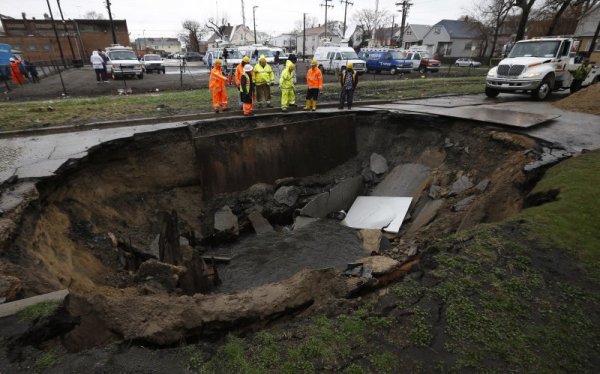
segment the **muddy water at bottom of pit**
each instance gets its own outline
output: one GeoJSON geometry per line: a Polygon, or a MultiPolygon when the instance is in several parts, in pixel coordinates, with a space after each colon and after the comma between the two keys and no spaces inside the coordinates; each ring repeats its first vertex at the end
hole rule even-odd
{"type": "Polygon", "coordinates": [[[286,228],[282,231],[247,237],[233,244],[212,251],[205,255],[224,256],[233,258],[230,263],[218,266],[218,271],[222,284],[216,288],[214,292],[233,292],[283,280],[303,269],[312,269],[335,268],[339,270],[344,270],[348,264],[364,256],[362,247],[355,230],[341,225],[337,220],[319,220],[305,227],[292,231],[286,228]]]}

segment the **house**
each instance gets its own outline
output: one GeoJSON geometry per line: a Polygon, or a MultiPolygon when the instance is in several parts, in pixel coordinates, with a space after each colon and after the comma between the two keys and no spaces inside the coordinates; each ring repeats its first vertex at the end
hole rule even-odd
{"type": "Polygon", "coordinates": [[[163,52],[168,53],[179,53],[181,50],[181,45],[180,41],[176,38],[137,38],[134,42],[134,48],[139,51],[145,51],[145,53],[163,52]]]}
{"type": "MultiPolygon", "coordinates": [[[[60,60],[61,50],[65,60],[69,62],[75,60],[88,62],[93,50],[103,49],[113,44],[111,25],[109,20],[78,19],[61,21],[55,19],[54,24],[59,35],[60,47],[55,35],[51,19],[27,19],[24,12],[21,19],[12,18],[4,16],[0,18],[4,33],[0,37],[0,43],[10,44],[13,48],[22,51],[25,58],[34,61],[43,61],[60,60]]],[[[130,46],[128,29],[126,20],[113,20],[116,37],[119,44],[126,46],[130,46]]]]}
{"type": "MultiPolygon", "coordinates": [[[[268,45],[281,48],[289,52],[296,50],[296,42],[299,35],[292,33],[283,34],[273,37],[268,40],[268,45]]],[[[299,36],[302,38],[302,35],[299,36]]]]}
{"type": "Polygon", "coordinates": [[[479,57],[485,53],[485,45],[486,36],[480,23],[470,21],[448,20],[442,20],[431,27],[431,28],[423,38],[422,45],[426,46],[427,50],[432,54],[437,54],[440,58],[479,57]]]}
{"type": "Polygon", "coordinates": [[[392,46],[396,47],[398,42],[398,37],[400,33],[400,26],[395,26],[397,27],[381,28],[376,30],[374,34],[374,38],[372,38],[369,44],[370,47],[375,47],[392,46]]]}
{"type": "MultiPolygon", "coordinates": [[[[575,35],[580,41],[579,52],[585,52],[589,51],[592,40],[600,23],[600,4],[597,4],[586,12],[582,17],[577,25],[575,35]]],[[[598,38],[595,43],[595,47],[590,57],[590,60],[600,64],[600,38],[598,38]]]]}
{"type": "Polygon", "coordinates": [[[297,35],[297,53],[300,54],[304,51],[308,55],[314,55],[315,50],[326,42],[330,42],[338,45],[342,40],[342,32],[338,22],[332,22],[327,25],[328,32],[325,34],[325,26],[320,26],[305,29],[305,33],[301,30],[297,35]],[[306,41],[304,45],[304,36],[306,41]]]}
{"type": "Polygon", "coordinates": [[[413,24],[407,24],[405,29],[402,46],[399,46],[403,49],[407,49],[414,45],[422,45],[424,37],[428,33],[432,26],[427,25],[413,24]]]}
{"type": "Polygon", "coordinates": [[[219,27],[219,32],[214,32],[208,40],[207,40],[209,48],[222,46],[225,45],[240,45],[238,46],[254,44],[254,33],[252,29],[247,26],[241,25],[232,25],[228,23],[228,24],[219,27]]]}

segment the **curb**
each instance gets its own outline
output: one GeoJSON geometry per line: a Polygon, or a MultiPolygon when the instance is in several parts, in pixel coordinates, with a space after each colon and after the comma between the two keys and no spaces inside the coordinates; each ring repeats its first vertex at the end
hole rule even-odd
{"type": "MultiPolygon", "coordinates": [[[[150,125],[160,123],[189,121],[211,119],[218,119],[222,115],[209,112],[202,112],[202,113],[168,116],[170,117],[152,117],[109,121],[93,122],[85,124],[61,126],[57,126],[42,128],[28,129],[0,132],[0,138],[8,138],[47,135],[98,129],[104,129],[122,127],[145,125],[150,125]]],[[[370,101],[359,101],[354,103],[356,107],[360,106],[386,104],[392,103],[398,100],[374,100],[370,101]]],[[[275,114],[282,113],[280,107],[275,107],[270,109],[260,109],[255,112],[257,114],[275,114]]],[[[337,108],[338,104],[329,102],[320,104],[318,108],[337,108]]],[[[235,111],[226,112],[229,117],[243,116],[242,111],[235,110],[235,111]]],[[[293,109],[290,108],[287,113],[302,112],[302,106],[299,106],[293,109]]]]}

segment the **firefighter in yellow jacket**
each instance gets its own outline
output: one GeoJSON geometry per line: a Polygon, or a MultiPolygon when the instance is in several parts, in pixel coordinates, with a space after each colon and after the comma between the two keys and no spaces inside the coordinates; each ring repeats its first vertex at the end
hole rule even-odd
{"type": "Polygon", "coordinates": [[[265,102],[267,107],[272,107],[271,102],[271,95],[270,88],[274,83],[274,73],[270,65],[268,64],[264,55],[260,55],[259,61],[254,67],[254,73],[256,104],[259,109],[265,102]]]}
{"type": "Polygon", "coordinates": [[[295,66],[292,62],[288,61],[284,70],[281,74],[279,82],[282,93],[281,98],[281,108],[283,112],[287,111],[288,106],[295,105],[294,82],[295,75],[294,72],[295,66]]]}
{"type": "Polygon", "coordinates": [[[307,72],[306,78],[307,82],[307,88],[306,105],[304,109],[306,111],[311,110],[315,112],[319,93],[323,88],[323,76],[321,70],[317,66],[317,60],[313,59],[311,62],[311,68],[307,72]]]}

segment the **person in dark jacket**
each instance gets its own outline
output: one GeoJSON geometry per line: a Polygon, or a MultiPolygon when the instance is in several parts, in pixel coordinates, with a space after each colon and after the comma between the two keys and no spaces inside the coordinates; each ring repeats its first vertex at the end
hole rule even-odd
{"type": "Polygon", "coordinates": [[[353,69],[353,63],[347,62],[346,69],[342,72],[340,82],[341,86],[340,99],[340,103],[338,109],[343,109],[345,103],[347,102],[347,108],[351,109],[353,101],[354,92],[356,88],[358,81],[358,74],[353,69]]]}
{"type": "Polygon", "coordinates": [[[243,104],[243,116],[249,116],[253,115],[253,104],[254,88],[253,73],[252,75],[253,68],[251,64],[246,64],[244,67],[244,71],[241,76],[240,85],[240,97],[243,104]]]}

